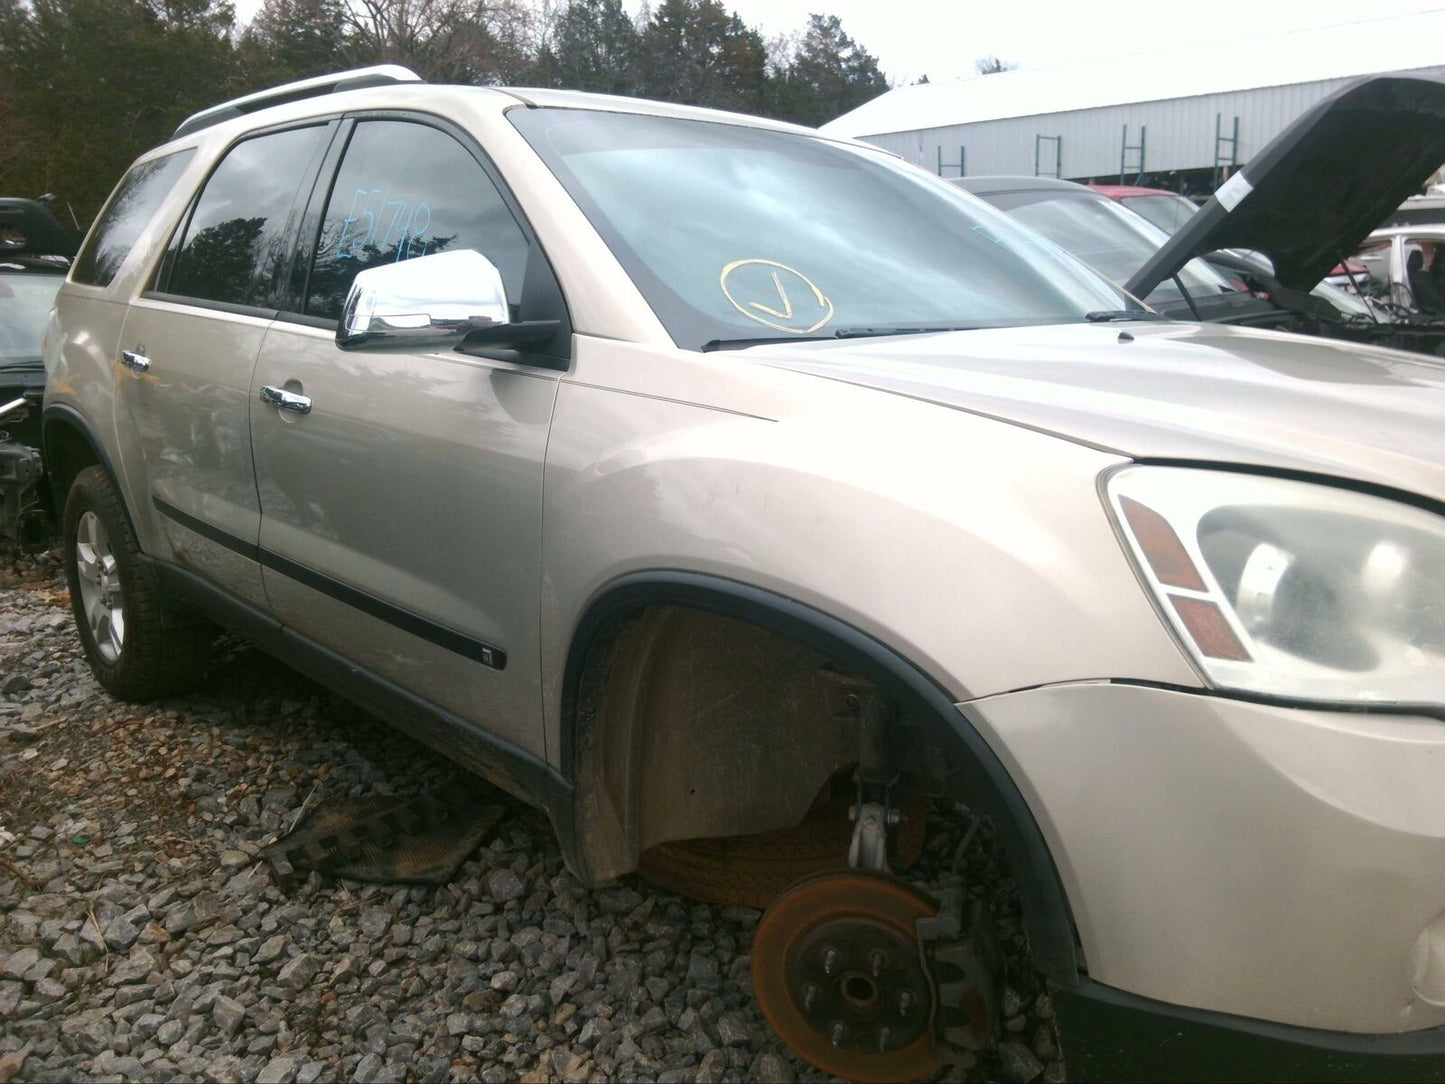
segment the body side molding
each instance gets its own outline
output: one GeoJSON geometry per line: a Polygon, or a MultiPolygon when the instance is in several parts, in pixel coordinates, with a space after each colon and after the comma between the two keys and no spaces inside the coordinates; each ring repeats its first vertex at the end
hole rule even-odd
{"type": "Polygon", "coordinates": [[[505,650],[440,624],[245,540],[177,508],[153,494],[151,503],[163,515],[187,529],[261,565],[373,617],[453,652],[497,670],[505,669],[507,658],[505,650]]]}

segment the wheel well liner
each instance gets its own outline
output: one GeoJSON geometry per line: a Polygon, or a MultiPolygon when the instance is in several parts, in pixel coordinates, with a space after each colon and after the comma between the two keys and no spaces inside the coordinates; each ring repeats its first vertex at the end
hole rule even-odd
{"type": "Polygon", "coordinates": [[[564,669],[560,719],[560,758],[563,777],[578,785],[577,730],[582,683],[592,649],[607,627],[652,605],[668,605],[703,610],[756,625],[816,649],[899,700],[921,709],[919,715],[961,742],[968,755],[957,758],[970,794],[980,797],[979,807],[994,817],[1009,853],[1022,900],[1034,965],[1056,983],[1072,985],[1079,980],[1080,966],[1071,913],[1055,864],[1040,829],[1019,788],[981,734],[955,706],[953,699],[935,682],[899,654],[867,634],[812,607],[761,588],[720,577],[681,571],[629,573],[606,586],[589,602],[575,628],[564,669]]]}

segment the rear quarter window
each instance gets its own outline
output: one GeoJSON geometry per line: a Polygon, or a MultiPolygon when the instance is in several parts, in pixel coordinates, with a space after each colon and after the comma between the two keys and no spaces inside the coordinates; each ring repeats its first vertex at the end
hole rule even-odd
{"type": "Polygon", "coordinates": [[[194,150],[185,150],[137,165],[125,176],[102,212],[74,263],[71,272],[71,281],[81,284],[104,287],[110,285],[123,262],[192,157],[194,150]]]}

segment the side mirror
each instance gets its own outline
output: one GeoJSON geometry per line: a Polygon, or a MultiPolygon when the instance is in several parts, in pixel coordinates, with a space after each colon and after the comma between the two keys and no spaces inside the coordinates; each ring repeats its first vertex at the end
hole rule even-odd
{"type": "Polygon", "coordinates": [[[512,323],[501,274],[488,258],[474,250],[459,250],[418,257],[361,271],[352,283],[335,336],[339,348],[350,351],[401,352],[428,352],[470,346],[515,346],[546,340],[558,329],[557,321],[512,323]]]}

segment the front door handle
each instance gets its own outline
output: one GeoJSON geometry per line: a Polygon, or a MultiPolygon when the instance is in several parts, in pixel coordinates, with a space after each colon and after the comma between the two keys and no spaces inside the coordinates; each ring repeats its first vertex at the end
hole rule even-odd
{"type": "Polygon", "coordinates": [[[137,373],[145,373],[150,367],[150,362],[145,353],[143,347],[138,347],[136,351],[122,350],[120,358],[121,364],[137,373]]]}
{"type": "Polygon", "coordinates": [[[312,405],[310,397],[288,391],[279,387],[268,385],[262,387],[259,398],[262,402],[282,410],[304,415],[310,412],[312,405]]]}

